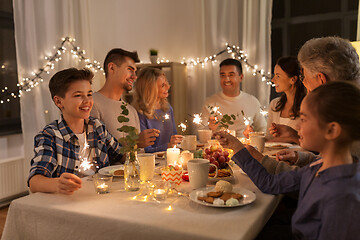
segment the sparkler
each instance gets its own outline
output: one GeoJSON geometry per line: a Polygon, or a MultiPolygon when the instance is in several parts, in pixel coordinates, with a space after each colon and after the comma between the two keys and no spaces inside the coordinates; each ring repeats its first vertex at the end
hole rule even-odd
{"type": "Polygon", "coordinates": [[[187,128],[187,125],[186,124],[181,122],[181,123],[177,126],[181,128],[182,132],[185,132],[187,128]]]}
{"type": "MultiPolygon", "coordinates": [[[[88,160],[89,159],[87,158],[90,157],[91,151],[90,145],[88,144],[86,134],[85,132],[84,142],[84,146],[82,150],[80,152],[79,159],[81,163],[80,163],[78,171],[79,173],[84,172],[85,172],[90,169],[94,166],[94,163],[88,160]],[[85,157],[81,157],[83,156],[87,155],[89,156],[88,157],[85,157]],[[89,149],[88,152],[89,150],[88,154],[87,153],[87,149],[89,149]]],[[[95,167],[98,168],[98,166],[95,167]]]]}
{"type": "Polygon", "coordinates": [[[171,119],[170,118],[169,114],[165,114],[164,117],[165,120],[171,119]]]}
{"type": "Polygon", "coordinates": [[[268,111],[267,111],[260,107],[260,114],[264,115],[262,116],[267,116],[268,115],[268,111]]]}
{"type": "Polygon", "coordinates": [[[244,113],[242,109],[241,112],[243,116],[244,123],[246,126],[250,125],[251,119],[251,117],[246,118],[244,113]]]}
{"type": "Polygon", "coordinates": [[[193,117],[193,123],[197,124],[198,125],[202,124],[202,120],[200,114],[194,114],[193,117]]]}

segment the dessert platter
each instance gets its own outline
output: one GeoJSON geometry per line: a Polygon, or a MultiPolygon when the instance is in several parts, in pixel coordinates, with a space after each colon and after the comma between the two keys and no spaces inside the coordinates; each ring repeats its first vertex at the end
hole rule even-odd
{"type": "Polygon", "coordinates": [[[256,197],[255,193],[251,191],[244,188],[238,187],[233,187],[229,182],[225,181],[218,181],[215,187],[207,187],[194,190],[190,193],[189,198],[194,202],[198,204],[211,207],[226,208],[237,207],[246,205],[251,203],[255,201],[256,197]]]}
{"type": "Polygon", "coordinates": [[[100,174],[105,175],[111,175],[115,177],[123,177],[124,175],[124,165],[112,165],[114,166],[110,166],[103,168],[102,167],[99,171],[100,174]]]}

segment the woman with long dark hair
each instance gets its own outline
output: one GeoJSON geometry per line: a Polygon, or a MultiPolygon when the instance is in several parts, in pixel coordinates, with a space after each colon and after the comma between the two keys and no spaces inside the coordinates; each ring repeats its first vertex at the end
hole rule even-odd
{"type": "Polygon", "coordinates": [[[270,103],[268,113],[268,119],[267,132],[266,136],[267,140],[279,142],[292,142],[290,139],[277,137],[273,137],[269,132],[269,128],[272,128],[273,124],[281,124],[289,126],[295,129],[298,123],[300,114],[299,115],[300,107],[301,103],[306,94],[306,90],[303,84],[300,79],[300,66],[296,57],[288,56],[290,57],[282,57],[278,59],[274,69],[274,76],[272,81],[275,85],[276,92],[284,92],[280,97],[273,99],[270,103]]]}

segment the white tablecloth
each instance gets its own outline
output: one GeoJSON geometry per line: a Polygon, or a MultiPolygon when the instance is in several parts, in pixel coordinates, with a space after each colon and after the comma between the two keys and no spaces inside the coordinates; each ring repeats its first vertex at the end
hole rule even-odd
{"type": "MultiPolygon", "coordinates": [[[[247,176],[235,171],[235,180],[232,184],[254,191],[257,199],[252,204],[234,208],[215,208],[200,205],[183,196],[173,203],[171,211],[167,210],[169,203],[144,202],[131,199],[138,193],[123,191],[123,181],[114,182],[112,190],[109,194],[97,195],[94,190],[93,183],[84,179],[82,188],[71,196],[56,194],[36,193],[13,201],[9,209],[2,240],[32,239],[37,240],[62,239],[132,239],[225,239],[253,239],[263,227],[279,202],[279,197],[261,193],[247,176]]],[[[191,192],[190,183],[182,183],[182,191],[191,192]]]]}

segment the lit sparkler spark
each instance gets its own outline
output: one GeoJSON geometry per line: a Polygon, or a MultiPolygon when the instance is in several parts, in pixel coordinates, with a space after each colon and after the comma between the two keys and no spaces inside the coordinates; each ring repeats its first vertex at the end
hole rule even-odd
{"type": "Polygon", "coordinates": [[[264,110],[261,108],[260,109],[260,114],[264,115],[262,116],[267,116],[268,115],[268,111],[264,110]]]}
{"type": "Polygon", "coordinates": [[[185,132],[187,128],[186,124],[181,122],[181,123],[177,126],[181,128],[182,132],[185,132]]]}
{"type": "Polygon", "coordinates": [[[193,117],[193,123],[198,124],[196,125],[200,125],[202,122],[202,120],[200,114],[194,114],[193,117]]]}
{"type": "Polygon", "coordinates": [[[92,164],[91,162],[87,161],[86,157],[82,162],[81,161],[79,172],[81,168],[83,171],[85,171],[91,168],[92,164]]]}
{"type": "Polygon", "coordinates": [[[171,119],[170,118],[169,114],[165,114],[164,117],[165,120],[171,119]]]}

